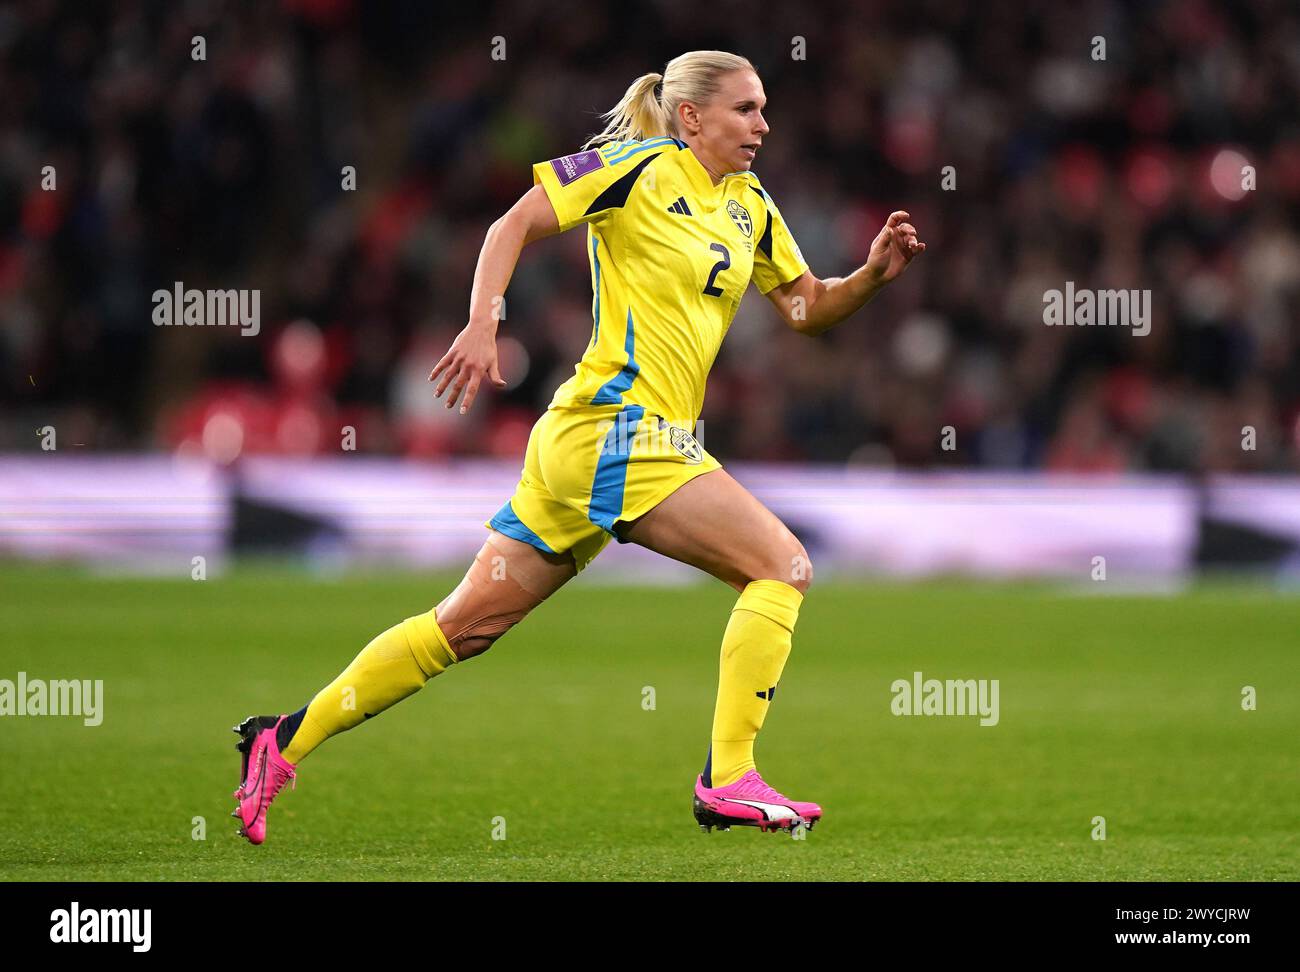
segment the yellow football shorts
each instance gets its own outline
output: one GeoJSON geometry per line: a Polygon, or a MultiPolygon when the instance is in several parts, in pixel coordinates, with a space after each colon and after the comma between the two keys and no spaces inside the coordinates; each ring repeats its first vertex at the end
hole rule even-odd
{"type": "Polygon", "coordinates": [[[627,542],[615,533],[615,523],[640,517],[689,480],[722,466],[690,433],[635,404],[615,403],[547,409],[530,432],[521,478],[511,499],[484,525],[550,553],[571,553],[578,571],[583,570],[612,538],[627,542]]]}

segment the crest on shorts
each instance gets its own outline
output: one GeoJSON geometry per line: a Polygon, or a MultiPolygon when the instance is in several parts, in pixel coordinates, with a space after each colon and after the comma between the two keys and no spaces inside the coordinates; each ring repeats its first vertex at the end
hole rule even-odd
{"type": "Polygon", "coordinates": [[[683,429],[673,426],[669,426],[669,438],[674,448],[687,459],[690,464],[697,464],[702,462],[703,454],[701,446],[692,434],[683,429]]]}
{"type": "Polygon", "coordinates": [[[749,212],[737,200],[728,200],[727,210],[730,217],[746,238],[751,237],[753,225],[749,212]]]}

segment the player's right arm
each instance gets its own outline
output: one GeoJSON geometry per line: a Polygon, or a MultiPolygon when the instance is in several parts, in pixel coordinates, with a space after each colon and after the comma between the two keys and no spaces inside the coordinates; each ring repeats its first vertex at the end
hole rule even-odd
{"type": "Polygon", "coordinates": [[[477,265],[471,294],[469,322],[428,377],[431,382],[443,375],[434,395],[439,398],[450,384],[451,390],[445,406],[452,407],[463,389],[465,394],[460,410],[463,415],[473,402],[485,374],[499,387],[506,385],[498,370],[495,336],[505,292],[523,247],[527,244],[559,232],[559,223],[555,210],[541,185],[535,185],[506,213],[489,227],[477,265]]]}
{"type": "Polygon", "coordinates": [[[434,394],[438,397],[451,385],[446,407],[452,407],[463,388],[466,394],[460,410],[463,414],[473,402],[484,374],[499,387],[505,384],[497,369],[495,337],[502,301],[523,245],[585,223],[602,224],[621,210],[641,172],[656,154],[671,148],[673,139],[663,137],[634,142],[614,143],[533,165],[534,186],[490,228],[479,258],[472,291],[469,323],[430,374],[430,382],[443,374],[434,394]]]}

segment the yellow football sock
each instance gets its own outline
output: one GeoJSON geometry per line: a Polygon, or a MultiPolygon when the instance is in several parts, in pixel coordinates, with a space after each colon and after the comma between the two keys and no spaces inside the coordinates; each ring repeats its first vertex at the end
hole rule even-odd
{"type": "Polygon", "coordinates": [[[340,675],[314,697],[293,737],[282,753],[284,759],[296,764],[327,738],[357,725],[417,691],[431,678],[458,661],[436,621],[435,609],[426,613],[405,620],[375,637],[340,675]]]}
{"type": "Polygon", "coordinates": [[[719,687],[713,725],[710,763],[713,788],[728,785],[755,767],[753,748],[792,646],[792,635],[803,596],[799,590],[781,580],[762,579],[750,582],[745,588],[731,613],[721,647],[719,687]]]}

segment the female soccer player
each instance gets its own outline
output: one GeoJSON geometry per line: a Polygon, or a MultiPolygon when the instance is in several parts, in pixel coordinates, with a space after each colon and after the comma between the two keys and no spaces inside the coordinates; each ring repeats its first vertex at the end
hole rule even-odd
{"type": "Polygon", "coordinates": [[[763,115],[767,97],[751,62],[731,53],[695,50],[636,80],[605,118],[609,124],[578,153],[533,165],[534,186],[488,230],[474,279],[468,324],[429,375],[447,406],[469,410],[485,377],[501,387],[495,344],[496,314],[524,245],[586,223],[593,280],[593,332],[585,354],[531,432],[518,489],[486,524],[490,534],[462,582],[433,609],[405,620],[374,638],[336,679],[292,715],[251,717],[238,727],[243,766],[236,796],[242,834],[256,845],[265,839],[267,808],[302,759],[326,739],[386,710],[450,666],[482,652],[591,562],[609,541],[633,542],[712,574],[740,593],[722,640],[719,685],[708,757],[694,787],[694,814],[701,827],[812,828],[823,812],[817,804],[789,799],[768,785],[756,770],[752,748],[780,679],[812,568],[802,544],[780,520],[726,472],[691,434],[703,403],[707,373],[751,279],[792,329],[813,337],[851,316],[925,249],[904,211],[892,213],[872,244],[866,263],[847,277],[820,279],[811,273],[775,204],[750,168],[769,129],[763,115]]]}

